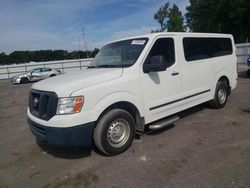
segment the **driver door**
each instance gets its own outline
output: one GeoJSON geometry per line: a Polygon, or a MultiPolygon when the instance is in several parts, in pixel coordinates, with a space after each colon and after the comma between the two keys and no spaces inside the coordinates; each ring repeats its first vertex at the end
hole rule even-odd
{"type": "Polygon", "coordinates": [[[181,105],[181,101],[178,99],[181,99],[182,95],[181,78],[181,74],[179,65],[176,56],[175,38],[168,37],[166,38],[158,38],[156,39],[152,48],[147,56],[145,63],[147,63],[150,57],[158,55],[163,55],[165,58],[167,65],[166,64],[167,69],[164,71],[157,72],[143,73],[142,78],[144,105],[146,115],[145,118],[145,122],[148,123],[157,120],[170,114],[179,106],[181,105]]]}
{"type": "Polygon", "coordinates": [[[34,69],[36,70],[32,71],[31,76],[32,81],[36,81],[42,79],[42,72],[41,68],[37,68],[39,69],[34,69]]]}
{"type": "Polygon", "coordinates": [[[42,68],[42,78],[45,79],[50,77],[51,69],[49,68],[42,68]]]}

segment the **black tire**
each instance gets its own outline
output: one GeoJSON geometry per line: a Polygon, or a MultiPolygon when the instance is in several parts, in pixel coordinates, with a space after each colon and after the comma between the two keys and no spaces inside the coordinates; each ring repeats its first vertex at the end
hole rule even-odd
{"type": "Polygon", "coordinates": [[[249,78],[250,76],[250,69],[248,69],[246,73],[249,78]]]}
{"type": "Polygon", "coordinates": [[[97,125],[94,131],[94,134],[93,139],[95,144],[99,151],[100,151],[104,154],[109,155],[115,155],[119,154],[123,152],[129,148],[133,141],[135,130],[135,123],[134,119],[131,115],[131,114],[124,110],[120,109],[112,109],[112,110],[108,112],[103,116],[102,116],[97,125]]]}
{"type": "Polygon", "coordinates": [[[20,83],[22,84],[30,82],[29,81],[29,79],[25,77],[23,78],[21,78],[20,83]]]}
{"type": "Polygon", "coordinates": [[[227,83],[223,81],[219,81],[217,84],[215,91],[214,99],[209,102],[209,106],[215,109],[219,109],[224,107],[227,101],[228,97],[228,88],[227,83]]]}
{"type": "Polygon", "coordinates": [[[55,74],[51,74],[50,77],[52,77],[57,76],[55,74]]]}

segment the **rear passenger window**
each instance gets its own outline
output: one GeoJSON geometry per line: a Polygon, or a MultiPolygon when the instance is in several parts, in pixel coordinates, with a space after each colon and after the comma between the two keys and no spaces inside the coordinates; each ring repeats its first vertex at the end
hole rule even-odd
{"type": "Polygon", "coordinates": [[[228,55],[232,54],[232,43],[230,38],[196,38],[188,37],[183,39],[183,43],[184,49],[185,58],[187,61],[191,61],[209,58],[221,56],[228,55]]]}
{"type": "MultiPolygon", "coordinates": [[[[174,64],[175,60],[174,40],[171,38],[159,38],[161,39],[157,39],[152,48],[147,58],[148,61],[150,58],[150,57],[158,55],[163,55],[165,58],[167,65],[167,67],[169,67],[174,64]]],[[[146,63],[148,62],[147,60],[146,63]]]]}

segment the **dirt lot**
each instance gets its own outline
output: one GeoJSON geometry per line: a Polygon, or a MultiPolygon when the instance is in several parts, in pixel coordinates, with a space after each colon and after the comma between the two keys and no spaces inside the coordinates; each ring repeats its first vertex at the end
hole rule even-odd
{"type": "MultiPolygon", "coordinates": [[[[41,142],[36,142],[35,138],[28,129],[26,121],[26,114],[28,94],[31,84],[13,86],[6,80],[0,80],[0,187],[31,187],[57,188],[68,187],[184,187],[250,187],[250,79],[245,77],[245,72],[240,72],[237,88],[233,91],[225,108],[218,110],[208,109],[205,105],[201,105],[184,112],[183,117],[170,128],[142,136],[141,139],[134,140],[132,147],[123,154],[112,157],[106,157],[99,154],[94,150],[91,151],[65,148],[56,148],[41,142]]],[[[244,71],[245,67],[240,66],[240,71],[244,71]]]]}

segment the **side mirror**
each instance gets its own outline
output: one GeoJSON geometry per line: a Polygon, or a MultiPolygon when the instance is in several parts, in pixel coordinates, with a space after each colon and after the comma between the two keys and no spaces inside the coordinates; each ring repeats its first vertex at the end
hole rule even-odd
{"type": "Polygon", "coordinates": [[[162,55],[156,55],[158,56],[153,56],[150,58],[148,63],[144,63],[143,65],[143,69],[144,73],[155,72],[165,71],[166,69],[166,61],[164,56],[162,55]]]}

